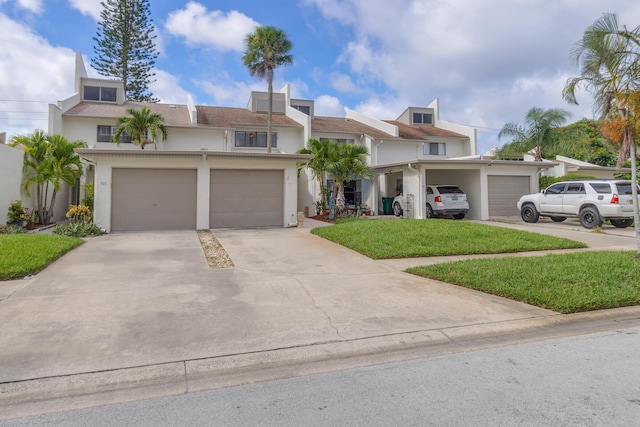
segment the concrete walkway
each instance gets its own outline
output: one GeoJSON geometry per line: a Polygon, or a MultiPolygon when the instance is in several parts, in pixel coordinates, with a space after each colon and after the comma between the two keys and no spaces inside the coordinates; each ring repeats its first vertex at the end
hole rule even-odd
{"type": "MultiPolygon", "coordinates": [[[[544,328],[548,333],[583,333],[593,329],[619,327],[621,321],[635,322],[640,316],[637,308],[569,316],[404,273],[403,268],[442,260],[431,259],[375,261],[308,233],[310,228],[324,224],[306,218],[302,227],[289,229],[213,230],[236,266],[228,269],[209,269],[195,231],[173,231],[111,234],[89,240],[32,278],[0,283],[0,419],[50,411],[188,392],[245,382],[405,358],[495,345],[499,336],[504,340],[536,339],[544,328]]],[[[588,242],[592,248],[635,249],[632,229],[623,230],[627,235],[589,233],[567,224],[517,224],[497,223],[493,225],[550,233],[588,242]]]]}

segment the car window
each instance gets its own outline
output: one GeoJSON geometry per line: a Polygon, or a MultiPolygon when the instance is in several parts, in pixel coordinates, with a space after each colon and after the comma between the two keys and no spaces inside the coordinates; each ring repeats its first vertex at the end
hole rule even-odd
{"type": "Polygon", "coordinates": [[[619,183],[617,184],[618,194],[621,195],[630,195],[632,194],[632,190],[631,183],[619,183]]]}
{"type": "Polygon", "coordinates": [[[610,184],[606,183],[591,183],[589,184],[597,193],[602,194],[611,194],[611,188],[610,184]]]}
{"type": "Polygon", "coordinates": [[[433,189],[430,187],[427,187],[427,192],[425,192],[429,195],[435,194],[433,192],[433,189]]]}
{"type": "Polygon", "coordinates": [[[464,194],[464,193],[459,187],[455,186],[438,186],[437,188],[440,194],[464,194]]]}
{"type": "Polygon", "coordinates": [[[545,190],[545,194],[561,194],[564,190],[566,183],[558,183],[552,185],[545,190]]]}
{"type": "Polygon", "coordinates": [[[584,184],[580,183],[569,183],[567,184],[566,193],[569,194],[585,194],[584,184]]]}

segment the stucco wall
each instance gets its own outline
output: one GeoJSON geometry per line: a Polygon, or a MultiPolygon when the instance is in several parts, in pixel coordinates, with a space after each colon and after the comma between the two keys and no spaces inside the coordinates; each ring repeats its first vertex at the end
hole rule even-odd
{"type": "Polygon", "coordinates": [[[16,200],[22,200],[25,207],[30,207],[31,202],[27,197],[22,195],[20,189],[23,161],[23,151],[0,143],[0,224],[5,224],[7,211],[11,203],[16,200]]]}

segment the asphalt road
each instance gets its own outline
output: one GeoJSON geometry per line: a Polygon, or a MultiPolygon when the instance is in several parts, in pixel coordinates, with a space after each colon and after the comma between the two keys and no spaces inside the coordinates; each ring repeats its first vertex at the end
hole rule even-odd
{"type": "Polygon", "coordinates": [[[458,426],[536,426],[547,425],[590,426],[640,426],[640,326],[607,332],[434,357],[220,389],[204,392],[7,421],[0,426],[183,426],[317,426],[338,425],[361,426],[416,425],[458,426]]]}

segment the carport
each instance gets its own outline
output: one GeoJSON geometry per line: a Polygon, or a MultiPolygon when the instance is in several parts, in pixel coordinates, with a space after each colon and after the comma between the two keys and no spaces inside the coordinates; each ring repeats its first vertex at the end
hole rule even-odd
{"type": "Polygon", "coordinates": [[[382,197],[394,197],[401,192],[411,203],[406,203],[410,207],[403,216],[411,218],[425,218],[426,201],[424,188],[428,184],[451,184],[460,186],[466,192],[470,209],[466,218],[480,220],[517,216],[516,202],[522,195],[538,191],[538,173],[554,165],[550,163],[498,160],[475,159],[420,160],[382,165],[375,167],[378,203],[381,203],[382,197]]]}

